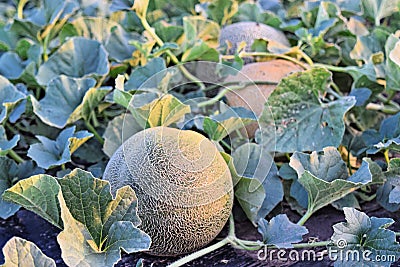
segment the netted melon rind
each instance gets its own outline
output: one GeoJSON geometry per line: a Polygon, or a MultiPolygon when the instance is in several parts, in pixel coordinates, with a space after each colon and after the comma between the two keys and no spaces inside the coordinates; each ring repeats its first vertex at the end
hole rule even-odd
{"type": "Polygon", "coordinates": [[[149,234],[152,239],[151,254],[160,255],[177,255],[193,251],[211,242],[221,230],[228,219],[233,204],[232,179],[227,165],[217,150],[214,144],[203,136],[193,131],[183,131],[166,127],[155,127],[138,133],[128,139],[115,153],[110,160],[105,171],[103,178],[110,181],[113,192],[125,185],[131,185],[138,197],[138,214],[142,221],[140,228],[149,234]],[[183,169],[178,166],[183,160],[185,162],[183,169]]]}

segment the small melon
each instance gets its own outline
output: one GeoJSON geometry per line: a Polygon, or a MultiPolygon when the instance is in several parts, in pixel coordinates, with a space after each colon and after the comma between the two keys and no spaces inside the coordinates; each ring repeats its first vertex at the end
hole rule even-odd
{"type": "Polygon", "coordinates": [[[214,144],[202,135],[191,130],[182,130],[166,127],[153,127],[137,133],[124,142],[111,158],[106,168],[103,179],[110,181],[113,193],[122,186],[129,185],[135,190],[138,198],[138,214],[142,221],[140,228],[150,235],[152,242],[149,253],[155,255],[169,256],[192,252],[204,246],[215,238],[228,220],[233,205],[233,188],[231,175],[228,166],[214,144]]]}
{"type": "MultiPolygon", "coordinates": [[[[299,66],[289,61],[279,59],[269,61],[252,63],[244,65],[244,66],[238,75],[232,76],[228,76],[225,81],[228,82],[249,82],[249,78],[252,81],[266,81],[279,83],[281,79],[292,73],[304,70],[299,66]]],[[[262,112],[266,101],[277,85],[248,85],[242,89],[230,91],[226,94],[228,104],[233,107],[243,107],[252,111],[259,116],[262,112]]],[[[248,136],[253,137],[258,127],[258,123],[252,123],[246,127],[248,136]]]]}
{"type": "Polygon", "coordinates": [[[220,35],[219,42],[220,46],[224,46],[227,40],[232,44],[232,48],[230,52],[233,53],[236,51],[238,44],[244,41],[247,45],[245,50],[250,50],[251,46],[255,39],[264,39],[274,41],[286,46],[290,46],[289,42],[284,33],[270,26],[261,23],[253,22],[239,22],[227,26],[222,29],[220,35]]]}

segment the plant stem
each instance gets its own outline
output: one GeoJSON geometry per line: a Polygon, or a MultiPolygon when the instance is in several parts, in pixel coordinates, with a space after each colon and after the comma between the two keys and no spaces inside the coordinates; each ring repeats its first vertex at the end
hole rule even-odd
{"type": "Polygon", "coordinates": [[[389,149],[387,149],[383,152],[386,163],[389,164],[390,159],[389,158],[389,149]]]}
{"type": "Polygon", "coordinates": [[[205,255],[224,246],[229,243],[230,243],[230,239],[228,236],[220,241],[208,247],[202,249],[194,253],[188,255],[176,261],[169,265],[169,267],[176,267],[181,266],[195,259],[205,255]]]}
{"type": "MultiPolygon", "coordinates": [[[[310,67],[298,60],[289,56],[281,54],[276,54],[264,52],[242,52],[238,54],[241,57],[249,57],[260,56],[277,58],[281,58],[292,62],[300,66],[304,69],[306,70],[310,68],[310,67]]],[[[225,59],[234,59],[235,55],[223,55],[222,58],[225,59]]]]}
{"type": "Polygon", "coordinates": [[[46,35],[43,41],[43,59],[45,63],[48,59],[48,55],[47,51],[48,49],[48,45],[50,34],[50,33],[46,35]]]}
{"type": "Polygon", "coordinates": [[[220,90],[218,94],[212,98],[208,100],[201,102],[198,105],[198,107],[204,107],[210,105],[212,105],[216,103],[225,96],[226,93],[230,91],[242,89],[246,86],[240,85],[236,86],[233,86],[220,90]]]}
{"type": "Polygon", "coordinates": [[[85,121],[85,124],[87,128],[90,132],[92,132],[95,137],[102,145],[104,144],[104,140],[103,139],[96,130],[90,123],[91,122],[85,121]]]}
{"type": "MultiPolygon", "coordinates": [[[[174,64],[176,64],[181,71],[185,76],[187,78],[198,85],[202,91],[203,89],[204,91],[205,86],[203,82],[189,72],[181,63],[177,57],[173,54],[171,50],[167,49],[166,53],[170,58],[174,64]]],[[[154,39],[161,48],[164,44],[163,40],[156,34],[155,30],[151,27],[146,18],[146,14],[142,14],[144,15],[139,17],[144,28],[154,39]]]]}
{"type": "Polygon", "coordinates": [[[244,88],[248,86],[261,85],[278,85],[278,82],[268,81],[256,81],[244,82],[236,81],[233,81],[229,82],[225,82],[217,84],[212,85],[205,88],[204,91],[208,91],[222,87],[230,86],[231,85],[241,85],[243,89],[244,88]]]}
{"type": "Polygon", "coordinates": [[[15,151],[11,150],[9,150],[8,153],[8,155],[12,158],[18,163],[23,163],[24,161],[15,151]]]}
{"type": "Polygon", "coordinates": [[[298,222],[297,224],[302,226],[303,225],[304,225],[306,221],[310,218],[313,213],[310,208],[309,208],[305,214],[303,216],[298,222]]]}
{"type": "Polygon", "coordinates": [[[300,49],[299,48],[297,53],[306,61],[308,65],[313,66],[314,64],[314,63],[310,57],[303,51],[300,49]]]}
{"type": "Polygon", "coordinates": [[[23,19],[23,11],[24,7],[29,0],[20,0],[17,7],[17,15],[18,19],[23,19]]]}

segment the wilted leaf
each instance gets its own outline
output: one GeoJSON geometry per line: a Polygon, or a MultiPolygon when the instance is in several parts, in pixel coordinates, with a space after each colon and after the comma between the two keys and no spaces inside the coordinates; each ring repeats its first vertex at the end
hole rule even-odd
{"type": "Polygon", "coordinates": [[[203,128],[204,132],[208,135],[210,139],[217,141],[221,140],[234,131],[242,128],[252,122],[256,122],[257,118],[253,112],[242,107],[232,107],[224,112],[217,115],[212,115],[209,117],[205,117],[203,121],[203,128]]]}
{"type": "Polygon", "coordinates": [[[283,79],[269,97],[259,122],[261,129],[257,134],[256,138],[258,143],[272,143],[276,140],[276,151],[284,152],[307,151],[321,150],[327,146],[339,146],[344,133],[344,123],[343,118],[345,113],[355,104],[356,100],[352,97],[343,97],[337,100],[325,104],[322,100],[328,78],[331,76],[329,72],[323,69],[315,68],[311,70],[293,74],[283,79]]]}
{"type": "Polygon", "coordinates": [[[340,258],[335,262],[334,266],[376,266],[376,262],[372,261],[374,259],[378,259],[377,255],[383,256],[388,260],[379,262],[379,266],[391,266],[392,262],[397,260],[400,256],[400,244],[396,241],[396,237],[395,233],[387,228],[395,222],[391,219],[385,218],[369,217],[364,213],[351,208],[344,208],[346,222],[338,223],[333,226],[334,233],[330,239],[335,243],[334,250],[342,250],[344,256],[349,251],[358,251],[360,255],[364,255],[363,252],[368,250],[370,252],[368,255],[369,260],[363,257],[355,258],[349,257],[348,259],[340,258]],[[393,255],[393,259],[389,259],[388,255],[393,255]],[[340,248],[344,243],[346,244],[344,248],[340,248]]]}
{"type": "Polygon", "coordinates": [[[56,140],[52,140],[44,136],[35,136],[41,142],[31,145],[28,151],[28,156],[34,160],[38,165],[40,167],[47,169],[53,166],[58,166],[68,162],[71,160],[71,154],[82,144],[94,135],[86,131],[75,132],[75,125],[62,131],[58,136],[56,140]]]}
{"type": "Polygon", "coordinates": [[[33,243],[21,238],[17,237],[13,237],[4,245],[3,250],[5,264],[0,266],[6,267],[9,266],[39,266],[56,267],[56,264],[54,260],[48,257],[33,243]]]}
{"type": "Polygon", "coordinates": [[[302,236],[308,233],[307,228],[293,223],[289,220],[286,214],[279,214],[271,219],[269,222],[263,218],[259,220],[258,225],[258,232],[262,235],[263,239],[263,243],[267,245],[273,245],[279,248],[293,248],[292,244],[300,242],[303,240],[302,236]]]}
{"type": "Polygon", "coordinates": [[[37,77],[37,81],[41,84],[46,85],[53,77],[63,74],[72,77],[79,78],[92,75],[104,76],[109,72],[108,54],[102,44],[97,41],[92,40],[80,37],[74,37],[65,42],[48,60],[39,67],[37,77]]]}
{"type": "Polygon", "coordinates": [[[67,123],[73,122],[80,117],[76,116],[71,116],[82,102],[85,95],[89,89],[95,85],[96,81],[91,78],[76,79],[61,75],[51,80],[48,84],[45,97],[39,101],[32,97],[31,98],[33,109],[36,115],[38,115],[41,120],[47,124],[54,127],[61,128],[65,127],[67,123]]]}

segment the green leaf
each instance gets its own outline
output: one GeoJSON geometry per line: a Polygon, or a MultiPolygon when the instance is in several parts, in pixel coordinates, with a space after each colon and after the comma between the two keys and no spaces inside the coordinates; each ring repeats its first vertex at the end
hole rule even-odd
{"type": "Polygon", "coordinates": [[[12,160],[8,158],[1,156],[0,159],[0,173],[2,174],[0,177],[0,217],[4,219],[8,218],[14,214],[19,210],[20,206],[13,203],[8,202],[1,197],[6,190],[12,186],[14,178],[17,176],[17,167],[16,163],[12,160]]]}
{"type": "Polygon", "coordinates": [[[398,78],[400,74],[400,60],[399,62],[400,55],[399,57],[400,51],[400,41],[398,37],[393,34],[387,38],[387,40],[385,46],[385,52],[387,57],[386,62],[386,74],[387,88],[390,89],[400,91],[400,83],[398,79],[398,78]]]}
{"type": "Polygon", "coordinates": [[[208,46],[207,44],[201,41],[199,43],[188,49],[183,53],[181,60],[183,62],[187,62],[197,60],[202,60],[207,61],[218,62],[219,60],[219,54],[217,50],[208,46]]]}
{"type": "Polygon", "coordinates": [[[210,18],[211,19],[215,21],[220,25],[222,25],[226,23],[236,12],[238,8],[236,1],[224,0],[216,0],[211,2],[208,6],[207,13],[210,18]]]}
{"type": "Polygon", "coordinates": [[[203,47],[216,48],[218,47],[218,41],[220,33],[220,28],[218,24],[210,20],[208,20],[201,16],[187,16],[183,18],[184,37],[183,46],[183,50],[185,51],[196,46],[203,45],[203,47]]]}
{"type": "Polygon", "coordinates": [[[343,254],[352,251],[358,251],[360,255],[365,255],[362,253],[369,250],[368,258],[360,257],[357,259],[352,259],[350,256],[349,259],[340,258],[335,262],[334,266],[376,266],[376,262],[373,260],[378,259],[376,255],[384,256],[388,261],[380,261],[378,266],[391,266],[392,262],[390,261],[396,261],[400,256],[400,244],[396,240],[395,233],[387,228],[395,222],[391,218],[385,218],[369,217],[364,213],[351,208],[344,208],[346,222],[338,223],[333,226],[334,233],[330,239],[336,244],[333,248],[337,251],[341,250],[343,254]],[[347,244],[344,248],[340,248],[342,244],[347,244]],[[392,260],[387,256],[393,255],[392,260]]]}
{"type": "Polygon", "coordinates": [[[101,17],[80,17],[75,20],[72,23],[78,36],[81,36],[89,39],[98,41],[103,44],[104,47],[109,54],[109,57],[118,61],[126,60],[132,57],[132,53],[135,51],[135,47],[128,44],[128,40],[139,40],[140,36],[134,33],[128,34],[122,27],[122,26],[115,22],[101,17]]]}
{"type": "Polygon", "coordinates": [[[74,37],[65,42],[48,60],[39,67],[37,76],[37,80],[40,84],[45,85],[54,77],[63,74],[67,76],[78,78],[94,75],[102,76],[107,74],[109,70],[108,54],[102,44],[97,41],[92,40],[80,37],[74,37]]]}
{"type": "Polygon", "coordinates": [[[362,3],[364,11],[364,15],[365,15],[374,20],[376,26],[379,26],[380,24],[381,19],[391,16],[393,13],[398,12],[399,8],[400,1],[396,0],[361,0],[362,3]]]}
{"type": "Polygon", "coordinates": [[[116,198],[113,200],[110,191],[110,184],[106,181],[95,178],[88,172],[77,169],[64,177],[59,181],[65,202],[71,213],[74,218],[85,225],[98,248],[100,248],[102,242],[106,236],[112,224],[117,221],[130,221],[136,226],[140,224],[140,220],[136,214],[137,200],[134,191],[129,187],[124,187],[117,191],[116,198]],[[87,192],[83,195],[79,192],[87,192]]]}
{"type": "Polygon", "coordinates": [[[104,140],[105,140],[103,148],[104,153],[108,156],[111,157],[114,153],[122,144],[125,141],[131,136],[136,133],[144,129],[136,122],[136,121],[131,114],[121,114],[109,122],[103,136],[104,140]]]}
{"type": "Polygon", "coordinates": [[[388,149],[393,150],[400,151],[400,113],[389,117],[382,121],[379,132],[373,129],[369,129],[363,132],[361,137],[367,147],[358,153],[366,152],[368,154],[375,154],[383,150],[387,150],[388,149]]]}
{"type": "Polygon", "coordinates": [[[63,223],[61,219],[61,212],[59,206],[58,194],[59,194],[60,187],[56,180],[51,175],[41,174],[20,181],[8,190],[7,189],[3,195],[3,199],[17,204],[29,210],[34,212],[61,229],[63,228],[63,223]]]}
{"type": "Polygon", "coordinates": [[[56,264],[54,260],[48,257],[33,243],[18,237],[14,237],[7,241],[2,250],[3,251],[5,262],[3,267],[10,266],[39,266],[56,267],[56,264]]]}
{"type": "Polygon", "coordinates": [[[2,123],[16,105],[18,103],[22,100],[26,98],[26,96],[22,93],[12,84],[5,78],[2,76],[0,76],[0,123],[2,123]]]}
{"type": "Polygon", "coordinates": [[[277,168],[273,161],[273,158],[259,145],[252,143],[247,143],[237,148],[232,154],[234,166],[238,174],[241,178],[235,188],[235,195],[248,218],[254,223],[255,225],[260,218],[263,218],[269,214],[277,204],[281,202],[283,198],[283,186],[277,174],[277,168]]]}
{"type": "Polygon", "coordinates": [[[10,140],[7,139],[7,136],[6,136],[4,127],[0,125],[0,156],[5,155],[16,146],[17,146],[17,144],[20,139],[20,135],[14,135],[12,139],[10,140]]]}
{"type": "Polygon", "coordinates": [[[256,122],[257,118],[253,112],[242,107],[234,107],[230,108],[224,112],[217,115],[213,115],[209,117],[205,117],[203,121],[203,128],[204,132],[208,135],[210,139],[217,141],[221,140],[234,131],[242,128],[252,122],[256,122]]]}
{"type": "Polygon", "coordinates": [[[345,113],[355,104],[356,100],[352,97],[343,97],[337,100],[325,103],[323,101],[327,80],[332,75],[328,71],[318,68],[313,69],[299,73],[295,73],[283,79],[269,97],[259,122],[261,129],[256,135],[256,139],[258,143],[269,144],[274,143],[276,137],[276,151],[284,152],[307,151],[321,150],[327,146],[339,146],[345,130],[343,118],[345,113]]]}
{"type": "Polygon", "coordinates": [[[130,104],[129,109],[136,121],[143,129],[148,128],[159,126],[167,126],[179,121],[183,118],[185,114],[190,112],[190,106],[183,103],[173,96],[169,94],[166,94],[159,97],[155,94],[151,93],[147,93],[143,94],[136,94],[134,95],[130,104]]]}
{"type": "Polygon", "coordinates": [[[131,74],[129,79],[125,86],[125,91],[127,91],[142,88],[143,85],[146,88],[156,88],[161,81],[164,75],[158,75],[154,77],[156,74],[166,69],[166,65],[164,59],[160,58],[153,58],[144,66],[136,68],[131,74]]]}
{"type": "Polygon", "coordinates": [[[31,97],[32,104],[34,113],[44,122],[49,125],[54,127],[61,128],[65,127],[67,123],[73,123],[78,117],[72,115],[82,102],[85,95],[91,87],[95,85],[96,81],[91,78],[76,79],[61,75],[51,80],[48,84],[45,97],[38,101],[35,98],[31,97]]]}
{"type": "Polygon", "coordinates": [[[71,160],[71,154],[81,145],[94,135],[86,131],[75,132],[75,125],[62,131],[58,136],[56,140],[52,140],[44,136],[35,136],[41,142],[31,145],[28,151],[28,156],[34,160],[38,165],[38,166],[43,168],[48,169],[53,166],[58,166],[68,162],[71,160]]]}
{"type": "Polygon", "coordinates": [[[116,193],[116,198],[112,198],[109,182],[95,178],[88,172],[79,169],[75,169],[60,180],[48,175],[39,175],[20,181],[4,194],[5,199],[21,204],[22,206],[35,212],[50,222],[63,229],[57,238],[61,248],[63,261],[70,266],[112,266],[121,258],[120,249],[130,253],[149,249],[150,243],[150,236],[136,228],[141,222],[137,214],[137,200],[134,190],[128,186],[120,188],[116,193]]]}
{"type": "Polygon", "coordinates": [[[95,110],[99,105],[102,101],[105,96],[110,92],[111,88],[107,87],[102,87],[98,88],[90,88],[86,94],[85,95],[82,102],[81,106],[77,107],[80,112],[80,116],[86,121],[90,121],[89,120],[92,116],[96,116],[95,110]]]}
{"type": "Polygon", "coordinates": [[[150,244],[150,237],[135,227],[140,224],[140,220],[137,215],[137,199],[133,190],[128,186],[123,187],[118,190],[116,194],[116,198],[113,200],[110,192],[110,184],[106,181],[94,178],[91,174],[82,170],[77,169],[59,181],[64,196],[60,199],[61,213],[64,224],[64,229],[57,237],[59,243],[62,250],[62,259],[70,266],[113,266],[120,258],[120,248],[129,253],[145,250],[149,248],[150,244]],[[85,192],[84,196],[78,192],[85,192]]]}
{"type": "Polygon", "coordinates": [[[300,184],[304,186],[304,187],[308,193],[308,212],[313,213],[323,207],[337,200],[338,200],[365,185],[366,183],[355,182],[348,180],[336,179],[331,182],[327,182],[313,175],[309,171],[305,171],[298,180],[300,184]]]}
{"type": "Polygon", "coordinates": [[[14,80],[19,78],[23,72],[24,68],[22,61],[18,55],[19,54],[17,54],[13,52],[7,52],[0,56],[0,75],[2,75],[7,78],[10,79],[14,80]]]}
{"type": "Polygon", "coordinates": [[[42,0],[38,2],[36,7],[29,9],[25,7],[23,15],[24,19],[15,18],[12,25],[11,30],[24,36],[27,36],[39,42],[41,38],[44,38],[44,36],[40,37],[42,30],[46,28],[47,32],[51,32],[48,30],[55,28],[55,25],[59,23],[62,24],[79,8],[79,4],[73,0],[66,0],[68,1],[60,0],[42,0]]]}
{"type": "Polygon", "coordinates": [[[360,185],[364,185],[373,181],[373,167],[371,162],[367,160],[363,160],[362,164],[358,171],[349,177],[346,164],[342,159],[340,154],[336,148],[332,147],[325,147],[322,152],[313,152],[310,154],[295,152],[290,159],[289,165],[296,171],[297,175],[291,186],[291,196],[296,199],[301,206],[314,208],[316,206],[319,208],[337,201],[334,206],[339,206],[352,204],[358,205],[352,197],[348,195],[352,190],[348,191],[350,184],[343,183],[339,181],[349,182],[356,185],[354,190],[358,189],[360,185]],[[336,181],[337,192],[330,190],[326,191],[328,188],[327,184],[334,184],[336,181]],[[320,187],[315,187],[308,185],[304,185],[303,182],[307,183],[324,184],[320,187]],[[300,179],[306,174],[307,179],[300,179]],[[310,197],[314,203],[310,203],[310,197]],[[348,196],[344,200],[341,198],[348,196]],[[324,193],[318,193],[319,190],[324,193]]]}
{"type": "Polygon", "coordinates": [[[263,239],[263,243],[267,245],[273,245],[279,248],[293,248],[292,244],[300,242],[303,240],[302,236],[308,233],[307,228],[293,223],[289,220],[286,214],[279,214],[271,219],[269,222],[263,218],[259,220],[258,225],[258,232],[262,235],[263,239]]]}

